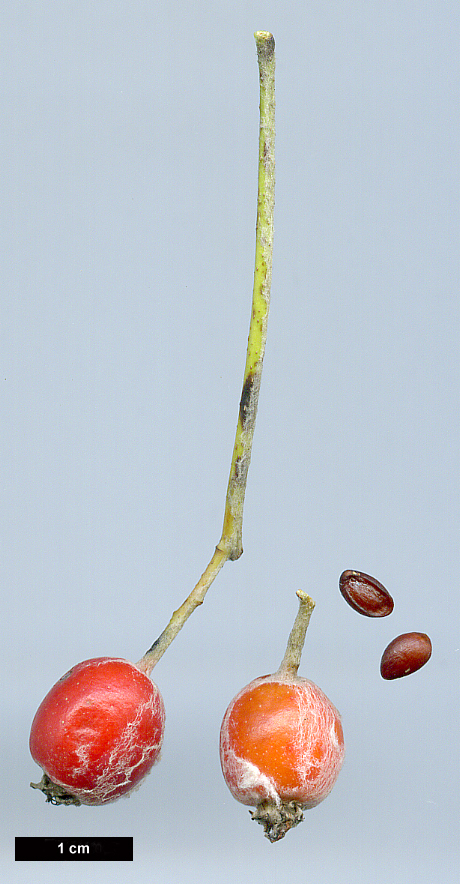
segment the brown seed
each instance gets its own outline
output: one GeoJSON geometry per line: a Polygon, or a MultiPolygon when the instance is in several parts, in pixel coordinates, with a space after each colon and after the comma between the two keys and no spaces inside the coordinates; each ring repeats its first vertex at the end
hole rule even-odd
{"type": "Polygon", "coordinates": [[[383,617],[389,615],[393,611],[394,603],[392,597],[383,585],[373,577],[362,572],[351,570],[345,570],[340,577],[339,582],[340,591],[347,602],[354,610],[367,617],[383,617]]]}
{"type": "Polygon", "coordinates": [[[419,670],[429,659],[432,652],[432,647],[430,639],[426,634],[415,632],[400,635],[391,641],[385,650],[381,658],[380,671],[383,679],[390,680],[405,676],[419,670]]]}

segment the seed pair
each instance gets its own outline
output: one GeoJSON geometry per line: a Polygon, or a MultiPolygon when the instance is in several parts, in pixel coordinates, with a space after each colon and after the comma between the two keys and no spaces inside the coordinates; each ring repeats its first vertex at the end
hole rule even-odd
{"type": "MultiPolygon", "coordinates": [[[[393,680],[413,673],[422,667],[431,658],[432,648],[430,638],[425,633],[415,632],[401,634],[393,639],[384,651],[381,659],[380,670],[382,677],[386,680],[393,680]]],[[[392,613],[394,605],[393,599],[388,591],[378,580],[363,572],[351,570],[345,570],[340,577],[339,582],[340,591],[347,602],[354,610],[367,617],[384,617],[392,613]]]]}

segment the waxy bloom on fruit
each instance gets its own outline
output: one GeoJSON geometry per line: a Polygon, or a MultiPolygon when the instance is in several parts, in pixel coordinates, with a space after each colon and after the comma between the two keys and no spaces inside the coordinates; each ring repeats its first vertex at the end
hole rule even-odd
{"type": "Polygon", "coordinates": [[[297,675],[306,629],[314,604],[307,594],[299,592],[300,609],[289,640],[285,657],[278,671],[272,675],[257,678],[240,691],[228,707],[221,726],[220,755],[224,778],[234,797],[243,804],[257,807],[252,816],[262,824],[269,839],[276,842],[303,819],[302,810],[316,806],[329,794],[336,780],[344,759],[344,743],[340,714],[320,688],[312,682],[297,675]]]}
{"type": "Polygon", "coordinates": [[[156,685],[132,663],[120,658],[101,657],[85,661],[74,667],[53,686],[38,708],[31,727],[30,748],[33,759],[43,768],[44,774],[41,783],[31,785],[42,790],[53,804],[100,805],[113,801],[137,787],[159,758],[164,732],[165,713],[162,697],[156,685]]]}

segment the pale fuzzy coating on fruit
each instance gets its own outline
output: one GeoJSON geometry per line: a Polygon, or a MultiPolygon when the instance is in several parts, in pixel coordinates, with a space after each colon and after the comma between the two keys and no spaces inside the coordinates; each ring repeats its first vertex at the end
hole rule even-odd
{"type": "MultiPolygon", "coordinates": [[[[283,802],[298,801],[304,809],[314,807],[328,795],[334,785],[343,762],[344,754],[343,736],[339,713],[320,688],[310,681],[299,677],[287,677],[277,673],[256,679],[240,691],[226,711],[221,728],[220,751],[222,769],[225,780],[234,797],[243,804],[256,806],[266,799],[278,806],[283,802]],[[235,711],[241,713],[237,702],[251,694],[251,704],[257,719],[257,705],[262,693],[257,688],[270,683],[281,684],[290,689],[279,701],[279,713],[274,706],[265,724],[259,731],[254,718],[254,740],[253,749],[257,762],[252,758],[239,756],[235,748],[235,711]],[[281,765],[276,783],[269,769],[272,765],[273,753],[268,745],[267,769],[264,770],[264,746],[270,739],[271,728],[272,749],[279,742],[281,765]],[[285,760],[288,753],[293,763],[285,760]],[[286,720],[289,733],[286,738],[286,720]],[[279,726],[280,735],[275,734],[279,726]]],[[[246,720],[246,727],[250,728],[253,724],[252,720],[246,720]]],[[[263,709],[263,698],[260,704],[263,709]]]]}
{"type": "MultiPolygon", "coordinates": [[[[146,718],[156,716],[158,709],[158,701],[156,696],[152,695],[151,699],[139,705],[135,718],[127,724],[112,747],[104,768],[94,779],[94,785],[89,789],[71,789],[82,804],[103,804],[122,796],[127,796],[140,785],[145,776],[150,772],[152,766],[158,762],[162,739],[141,747],[138,740],[138,730],[141,722],[146,718]]],[[[76,751],[81,764],[80,772],[85,774],[91,764],[90,747],[82,744],[76,751]]],[[[58,784],[69,789],[69,784],[58,780],[58,784]]]]}
{"type": "Polygon", "coordinates": [[[117,799],[137,788],[159,758],[164,732],[165,713],[163,701],[157,687],[130,662],[117,658],[97,658],[77,665],[53,687],[40,706],[32,725],[30,742],[31,754],[51,780],[85,805],[101,805],[117,799]],[[83,684],[83,697],[76,697],[74,691],[83,684]]]}

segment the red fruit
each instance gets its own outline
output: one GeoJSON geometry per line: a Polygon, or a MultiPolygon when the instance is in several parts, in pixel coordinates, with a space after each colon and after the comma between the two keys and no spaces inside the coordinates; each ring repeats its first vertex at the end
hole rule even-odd
{"type": "Polygon", "coordinates": [[[236,696],[227,709],[221,728],[220,746],[222,770],[229,789],[237,800],[246,805],[258,805],[262,800],[269,799],[276,803],[296,801],[305,809],[316,806],[329,794],[337,778],[344,756],[343,732],[339,713],[321,689],[308,679],[298,677],[285,679],[275,674],[255,679],[236,696]]]}
{"type": "Polygon", "coordinates": [[[33,720],[30,737],[30,750],[33,758],[42,767],[44,774],[41,783],[33,786],[42,789],[51,803],[102,805],[127,794],[142,781],[159,757],[164,731],[165,712],[162,697],[156,685],[132,663],[118,658],[101,657],[85,661],[74,667],[55,684],[41,703],[33,720]]]}
{"type": "MultiPolygon", "coordinates": [[[[303,819],[303,810],[319,804],[330,792],[336,780],[344,759],[344,741],[340,715],[332,703],[316,684],[295,674],[297,668],[305,632],[300,637],[295,625],[291,634],[294,638],[295,654],[290,653],[290,643],[283,662],[275,674],[257,678],[240,691],[230,704],[223,719],[220,735],[220,758],[224,778],[233,796],[241,803],[257,807],[252,817],[261,822],[269,839],[275,842],[303,819]]],[[[314,606],[308,596],[297,594],[301,600],[301,610],[305,598],[314,606]]]]}

